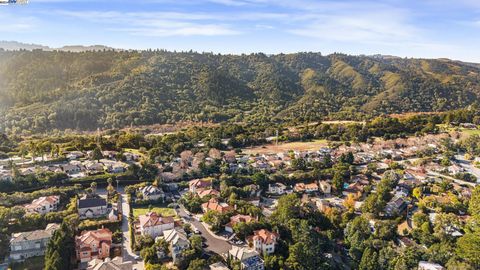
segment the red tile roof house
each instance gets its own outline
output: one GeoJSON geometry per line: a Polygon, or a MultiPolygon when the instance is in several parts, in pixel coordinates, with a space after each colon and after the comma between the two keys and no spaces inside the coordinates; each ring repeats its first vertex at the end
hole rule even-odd
{"type": "Polygon", "coordinates": [[[230,222],[225,225],[225,231],[232,233],[233,233],[233,227],[237,224],[241,222],[248,223],[256,220],[252,217],[248,215],[244,215],[238,214],[231,217],[230,218],[230,222]]]}
{"type": "Polygon", "coordinates": [[[175,224],[173,217],[163,217],[159,215],[155,212],[150,212],[143,215],[138,216],[139,221],[136,227],[136,233],[143,235],[148,235],[154,238],[163,235],[164,230],[170,230],[174,228],[175,224]]]}
{"type": "Polygon", "coordinates": [[[205,196],[209,196],[216,197],[220,196],[220,192],[214,189],[205,189],[203,190],[197,190],[197,194],[200,198],[204,198],[205,196]]]}
{"type": "Polygon", "coordinates": [[[219,213],[223,214],[233,210],[234,209],[230,206],[228,204],[219,202],[218,199],[214,198],[212,198],[207,202],[202,204],[202,209],[205,213],[210,210],[211,211],[219,212],[219,213]]]}
{"type": "Polygon", "coordinates": [[[275,246],[277,243],[277,239],[279,239],[279,234],[271,232],[267,230],[263,229],[255,231],[254,230],[254,235],[249,237],[248,238],[247,240],[250,246],[251,244],[255,250],[260,253],[265,255],[269,254],[273,254],[275,251],[275,246]]]}
{"type": "Polygon", "coordinates": [[[93,231],[83,231],[80,236],[75,236],[75,243],[76,255],[77,259],[81,262],[88,262],[94,259],[103,259],[109,257],[110,253],[110,249],[112,244],[112,233],[109,229],[103,228],[93,231]]]}
{"type": "Polygon", "coordinates": [[[191,180],[189,183],[189,191],[193,193],[197,193],[200,190],[211,188],[212,184],[212,180],[210,179],[194,179],[196,180],[191,180]]]}

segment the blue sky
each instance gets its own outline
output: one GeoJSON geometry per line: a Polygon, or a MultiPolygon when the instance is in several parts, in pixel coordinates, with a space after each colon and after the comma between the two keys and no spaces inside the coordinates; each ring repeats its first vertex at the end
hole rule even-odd
{"type": "Polygon", "coordinates": [[[341,52],[351,54],[387,54],[409,57],[436,58],[443,57],[480,63],[480,0],[385,0],[373,1],[351,0],[324,1],[320,0],[130,0],[31,0],[28,5],[0,6],[0,20],[3,25],[0,29],[0,39],[42,44],[55,47],[80,44],[87,45],[100,44],[120,48],[144,49],[149,48],[161,48],[171,50],[189,50],[225,53],[248,53],[253,52],[276,53],[288,53],[302,51],[318,51],[324,53],[341,52]]]}

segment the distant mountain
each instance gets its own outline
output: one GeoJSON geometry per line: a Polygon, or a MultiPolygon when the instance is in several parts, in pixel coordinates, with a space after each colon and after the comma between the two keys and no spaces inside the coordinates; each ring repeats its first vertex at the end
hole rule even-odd
{"type": "Polygon", "coordinates": [[[29,50],[29,51],[38,49],[48,51],[58,50],[59,51],[81,52],[88,51],[110,50],[114,50],[114,48],[102,45],[82,46],[84,45],[73,45],[65,46],[58,48],[52,48],[48,46],[41,45],[35,44],[31,44],[23,43],[15,41],[0,41],[0,48],[8,51],[25,50],[29,50]]]}
{"type": "Polygon", "coordinates": [[[79,53],[36,51],[0,51],[0,131],[13,132],[38,132],[69,129],[92,130],[99,128],[119,128],[132,125],[144,125],[182,121],[233,121],[237,122],[302,121],[312,121],[325,119],[358,119],[386,113],[443,111],[465,107],[478,102],[480,98],[480,65],[444,59],[410,59],[387,56],[353,56],[341,54],[323,55],[319,53],[305,53],[266,55],[261,53],[246,55],[222,55],[206,53],[177,53],[158,50],[139,51],[102,51],[79,53]]]}
{"type": "Polygon", "coordinates": [[[0,41],[0,48],[6,50],[12,51],[13,50],[30,50],[39,49],[48,50],[51,49],[47,46],[40,45],[36,44],[31,44],[23,43],[15,41],[0,41]]]}

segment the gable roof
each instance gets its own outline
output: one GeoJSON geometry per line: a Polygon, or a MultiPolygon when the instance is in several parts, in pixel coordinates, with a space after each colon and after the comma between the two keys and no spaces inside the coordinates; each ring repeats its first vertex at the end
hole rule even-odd
{"type": "Polygon", "coordinates": [[[139,217],[140,227],[144,228],[147,227],[152,227],[161,225],[166,224],[174,223],[174,218],[172,217],[164,217],[160,216],[155,212],[149,212],[144,215],[140,215],[139,217]]]}
{"type": "Polygon", "coordinates": [[[78,202],[78,207],[81,208],[89,208],[93,207],[106,206],[107,204],[106,200],[102,198],[86,198],[84,199],[80,199],[78,202]]]}

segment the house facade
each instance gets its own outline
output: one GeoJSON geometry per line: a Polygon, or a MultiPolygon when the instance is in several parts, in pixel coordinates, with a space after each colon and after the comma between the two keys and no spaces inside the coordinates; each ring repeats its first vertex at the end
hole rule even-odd
{"type": "Polygon", "coordinates": [[[236,246],[232,246],[232,247],[229,251],[228,255],[229,259],[234,260],[238,260],[240,263],[240,269],[243,270],[264,270],[264,262],[257,251],[243,247],[236,246]]]}
{"type": "Polygon", "coordinates": [[[259,230],[255,231],[254,232],[253,236],[249,237],[248,241],[253,247],[257,252],[265,255],[269,254],[273,254],[275,251],[275,247],[277,243],[277,238],[278,240],[279,236],[277,233],[274,233],[264,229],[259,230]]]}
{"type": "Polygon", "coordinates": [[[34,213],[45,214],[57,210],[60,200],[60,196],[56,195],[52,196],[46,196],[38,198],[33,200],[32,203],[25,205],[25,210],[26,208],[27,213],[34,213]]]}
{"type": "Polygon", "coordinates": [[[139,218],[138,228],[137,232],[143,235],[148,235],[155,238],[164,234],[164,231],[174,229],[174,217],[163,217],[159,215],[155,212],[149,212],[144,215],[140,215],[139,218]]]}
{"type": "Polygon", "coordinates": [[[60,225],[52,223],[47,225],[45,230],[38,230],[26,232],[16,233],[12,234],[10,242],[10,260],[15,261],[21,261],[27,258],[37,256],[43,256],[47,247],[47,245],[53,235],[54,231],[58,229],[60,225]]]}
{"type": "Polygon", "coordinates": [[[75,243],[76,257],[78,261],[83,262],[88,262],[94,259],[104,259],[109,257],[112,243],[112,232],[108,229],[105,228],[92,231],[86,231],[82,232],[80,236],[75,236],[75,243]]]}
{"type": "Polygon", "coordinates": [[[202,204],[202,208],[203,212],[212,211],[218,212],[222,214],[226,213],[233,210],[233,208],[227,204],[225,203],[219,202],[219,200],[215,198],[211,198],[208,202],[202,204]]]}
{"type": "Polygon", "coordinates": [[[272,183],[274,184],[269,184],[268,193],[271,194],[277,195],[281,195],[285,194],[286,188],[287,188],[284,184],[280,183],[272,183]]]}
{"type": "Polygon", "coordinates": [[[144,200],[155,201],[162,200],[162,202],[165,198],[165,193],[161,189],[157,187],[152,185],[148,185],[139,189],[139,191],[142,195],[144,200]]]}
{"type": "Polygon", "coordinates": [[[164,239],[169,243],[169,247],[171,252],[172,259],[175,264],[180,258],[183,251],[189,248],[190,248],[190,243],[186,234],[183,230],[175,229],[171,229],[173,230],[168,230],[164,231],[164,239]]]}
{"type": "Polygon", "coordinates": [[[88,198],[84,197],[84,198],[78,200],[77,202],[77,206],[78,212],[80,219],[95,218],[103,217],[106,216],[109,210],[108,208],[108,204],[106,200],[102,198],[88,198]]]}

